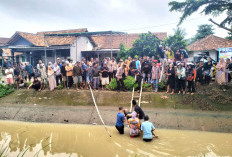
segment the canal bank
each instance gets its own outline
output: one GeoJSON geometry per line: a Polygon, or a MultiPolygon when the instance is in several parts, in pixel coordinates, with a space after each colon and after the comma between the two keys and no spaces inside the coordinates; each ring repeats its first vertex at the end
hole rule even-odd
{"type": "MultiPolygon", "coordinates": [[[[101,125],[101,123],[94,106],[63,106],[31,104],[0,104],[0,120],[9,120],[31,122],[54,123],[79,124],[94,124],[101,125]]],[[[179,110],[168,108],[159,108],[143,107],[145,114],[149,115],[150,119],[155,125],[157,128],[189,130],[211,131],[216,132],[232,132],[232,112],[207,111],[193,110],[179,109],[179,110]]],[[[99,106],[100,112],[106,124],[113,126],[116,121],[116,115],[118,110],[118,106],[99,106]]]]}

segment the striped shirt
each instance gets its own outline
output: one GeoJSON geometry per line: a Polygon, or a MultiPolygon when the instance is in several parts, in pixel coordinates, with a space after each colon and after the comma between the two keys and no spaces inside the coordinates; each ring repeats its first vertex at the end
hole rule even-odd
{"type": "Polygon", "coordinates": [[[158,79],[160,72],[160,68],[157,66],[153,66],[152,69],[151,74],[152,72],[152,79],[158,79]]]}

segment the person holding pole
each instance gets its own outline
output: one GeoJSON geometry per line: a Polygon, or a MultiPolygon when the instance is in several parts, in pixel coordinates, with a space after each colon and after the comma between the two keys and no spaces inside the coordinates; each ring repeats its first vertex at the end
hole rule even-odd
{"type": "Polygon", "coordinates": [[[118,130],[120,134],[124,134],[124,123],[126,120],[125,116],[124,115],[124,111],[123,107],[119,107],[119,111],[117,115],[117,119],[116,124],[115,126],[117,130],[118,130]]]}
{"type": "Polygon", "coordinates": [[[134,107],[134,110],[137,114],[138,119],[139,117],[140,122],[143,121],[144,115],[145,115],[143,111],[139,106],[138,104],[137,106],[136,100],[132,100],[132,103],[134,107]]]}

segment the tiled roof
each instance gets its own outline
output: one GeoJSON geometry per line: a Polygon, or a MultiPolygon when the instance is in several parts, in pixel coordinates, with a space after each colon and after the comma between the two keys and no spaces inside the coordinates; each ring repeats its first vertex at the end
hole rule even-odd
{"type": "MultiPolygon", "coordinates": [[[[120,43],[126,44],[125,45],[126,47],[131,48],[133,44],[133,42],[137,39],[139,39],[139,35],[141,34],[115,34],[113,35],[112,36],[112,48],[115,49],[119,49],[120,47],[120,43]]],[[[96,44],[99,50],[100,49],[110,49],[111,47],[111,35],[102,35],[100,36],[92,36],[92,38],[96,44]]],[[[167,33],[165,32],[162,32],[158,33],[152,33],[158,38],[161,40],[163,40],[167,37],[167,33]]]]}
{"type": "Polygon", "coordinates": [[[0,46],[3,46],[6,42],[7,44],[7,40],[8,42],[9,38],[4,38],[0,37],[0,46]]]}
{"type": "Polygon", "coordinates": [[[74,29],[66,30],[50,31],[38,32],[36,33],[40,35],[49,34],[57,34],[70,33],[74,33],[87,32],[88,31],[87,28],[82,28],[78,29],[74,29]]]}
{"type": "Polygon", "coordinates": [[[76,39],[76,37],[72,36],[49,36],[45,37],[46,41],[45,39],[44,41],[44,34],[55,34],[68,33],[72,33],[87,32],[87,29],[85,28],[80,29],[64,30],[57,31],[39,32],[35,34],[31,33],[21,32],[16,32],[15,35],[12,36],[8,44],[9,44],[14,41],[14,37],[15,38],[19,35],[30,42],[31,43],[36,46],[45,46],[64,45],[69,45],[73,43],[76,39]]]}
{"type": "Polygon", "coordinates": [[[191,44],[186,48],[190,51],[199,51],[214,50],[218,50],[219,48],[228,47],[232,47],[232,40],[225,39],[220,37],[218,37],[214,35],[210,35],[206,37],[197,41],[192,44],[191,44]]]}
{"type": "Polygon", "coordinates": [[[18,32],[19,35],[23,37],[23,38],[27,40],[31,43],[36,46],[44,46],[45,45],[44,42],[44,38],[45,37],[41,36],[35,34],[22,32],[18,32]]]}

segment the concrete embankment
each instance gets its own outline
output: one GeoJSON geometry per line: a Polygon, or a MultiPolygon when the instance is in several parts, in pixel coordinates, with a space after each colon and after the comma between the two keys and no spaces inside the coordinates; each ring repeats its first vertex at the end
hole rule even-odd
{"type": "MultiPolygon", "coordinates": [[[[84,124],[92,124],[94,123],[101,124],[94,107],[90,92],[86,90],[77,92],[73,90],[57,90],[53,92],[47,91],[47,90],[39,92],[23,90],[18,90],[8,96],[0,99],[0,119],[5,120],[11,120],[33,122],[65,123],[84,124]]],[[[155,123],[157,128],[180,129],[209,131],[224,132],[232,132],[232,112],[219,111],[213,106],[199,95],[189,96],[190,95],[182,96],[173,95],[173,96],[162,93],[155,94],[153,93],[145,92],[142,97],[142,101],[141,105],[146,114],[150,116],[150,120],[155,123]],[[201,106],[207,105],[213,107],[213,111],[202,111],[201,106]]],[[[94,94],[101,113],[104,120],[107,125],[114,125],[116,120],[116,114],[119,106],[130,109],[131,92],[123,92],[119,93],[110,91],[95,91],[94,94]]]]}

